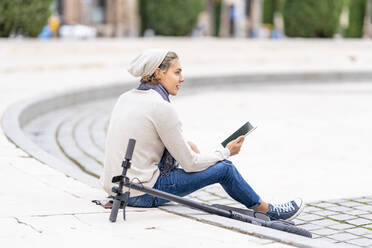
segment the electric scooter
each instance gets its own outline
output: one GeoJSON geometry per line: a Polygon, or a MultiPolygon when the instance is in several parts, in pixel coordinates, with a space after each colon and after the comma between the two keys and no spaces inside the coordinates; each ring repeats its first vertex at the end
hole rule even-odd
{"type": "Polygon", "coordinates": [[[130,193],[129,189],[134,189],[157,197],[171,201],[212,214],[225,217],[244,222],[270,228],[295,234],[311,238],[312,234],[308,231],[302,228],[295,226],[293,222],[281,220],[271,220],[266,214],[247,209],[235,208],[217,204],[209,205],[188,199],[172,194],[151,188],[138,183],[132,182],[126,175],[127,171],[131,166],[131,161],[136,142],[133,138],[129,140],[124,161],[122,163],[123,170],[121,175],[116,176],[112,178],[112,183],[119,183],[119,185],[112,188],[112,191],[116,194],[113,198],[113,203],[109,220],[112,222],[116,222],[119,208],[123,207],[123,219],[126,220],[126,214],[125,210],[130,198],[130,193]],[[123,189],[124,185],[128,190],[123,193],[123,189]]]}

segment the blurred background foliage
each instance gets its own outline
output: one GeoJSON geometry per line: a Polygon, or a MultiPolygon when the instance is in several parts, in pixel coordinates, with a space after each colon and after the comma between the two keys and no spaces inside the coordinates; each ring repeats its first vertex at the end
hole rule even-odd
{"type": "MultiPolygon", "coordinates": [[[[359,38],[363,36],[363,27],[366,14],[367,0],[262,0],[261,3],[262,18],[261,22],[270,29],[276,29],[276,22],[278,15],[282,21],[282,29],[287,37],[322,38],[332,38],[336,33],[346,37],[355,38],[359,38]],[[348,23],[340,26],[340,19],[345,15],[348,23]]],[[[146,30],[152,30],[155,35],[174,36],[187,36],[191,34],[197,23],[199,14],[205,10],[207,0],[138,0],[138,15],[140,19],[140,35],[143,36],[146,30]]],[[[0,0],[0,37],[6,37],[20,35],[28,37],[37,37],[46,24],[53,11],[51,6],[57,0],[0,0]]],[[[220,36],[221,17],[225,2],[222,0],[213,0],[212,17],[213,32],[210,35],[220,36]]]]}
{"type": "Polygon", "coordinates": [[[344,2],[341,0],[286,0],[284,5],[283,14],[285,29],[285,34],[289,37],[304,37],[309,38],[313,37],[330,38],[338,31],[340,16],[344,2]]]}
{"type": "Polygon", "coordinates": [[[274,26],[274,19],[275,13],[280,13],[283,17],[285,34],[290,37],[301,37],[310,38],[314,37],[321,38],[326,38],[333,37],[334,34],[338,32],[342,33],[345,37],[356,38],[361,38],[363,34],[363,25],[366,12],[367,0],[264,0],[262,18],[264,24],[270,25],[274,26]],[[348,25],[346,31],[340,30],[340,13],[344,10],[348,13],[348,25]]]}
{"type": "Polygon", "coordinates": [[[21,34],[27,36],[36,37],[40,33],[47,21],[52,12],[50,7],[54,0],[0,0],[0,37],[8,37],[12,34],[21,34]]]}
{"type": "Polygon", "coordinates": [[[145,0],[141,0],[140,5],[141,21],[142,25],[141,29],[142,33],[149,28],[153,29],[156,35],[175,36],[184,36],[189,35],[192,30],[195,26],[200,12],[202,11],[205,4],[203,0],[157,0],[153,1],[145,0]]]}
{"type": "Polygon", "coordinates": [[[363,29],[364,19],[366,11],[366,4],[367,4],[366,0],[348,0],[347,2],[349,9],[349,23],[346,35],[346,37],[354,38],[358,38],[362,37],[363,33],[363,29]]]}

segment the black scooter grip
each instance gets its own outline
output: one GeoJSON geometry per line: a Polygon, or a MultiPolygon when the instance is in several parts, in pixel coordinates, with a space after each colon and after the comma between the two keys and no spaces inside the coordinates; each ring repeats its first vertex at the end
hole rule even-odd
{"type": "Polygon", "coordinates": [[[307,237],[312,238],[312,234],[308,231],[302,228],[298,227],[294,225],[288,224],[278,221],[269,221],[271,222],[267,222],[267,227],[270,227],[274,229],[283,231],[299,235],[307,237]]]}
{"type": "Polygon", "coordinates": [[[120,201],[116,199],[114,199],[112,207],[111,212],[109,219],[112,222],[116,222],[117,217],[119,208],[120,206],[120,201]]]}
{"type": "Polygon", "coordinates": [[[136,140],[134,139],[129,139],[128,146],[126,152],[125,159],[127,160],[131,160],[132,158],[133,153],[136,142],[136,140]]]}

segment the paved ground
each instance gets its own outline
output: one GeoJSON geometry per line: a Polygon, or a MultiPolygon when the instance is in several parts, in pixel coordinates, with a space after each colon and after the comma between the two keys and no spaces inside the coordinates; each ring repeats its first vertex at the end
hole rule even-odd
{"type": "MultiPolygon", "coordinates": [[[[349,83],[344,83],[341,90],[337,84],[330,82],[320,85],[315,82],[306,84],[276,86],[269,85],[257,87],[256,85],[238,86],[239,93],[215,89],[213,98],[209,93],[212,89],[207,88],[195,95],[186,88],[183,96],[175,102],[183,116],[195,120],[195,114],[192,110],[199,106],[204,109],[219,109],[218,101],[213,99],[223,98],[230,99],[230,107],[246,111],[248,115],[258,118],[257,114],[275,105],[269,104],[265,105],[265,101],[256,99],[256,95],[265,99],[270,95],[272,103],[280,102],[285,106],[280,111],[281,116],[288,121],[280,119],[271,120],[276,130],[285,130],[285,134],[272,134],[281,137],[271,138],[277,145],[283,142],[283,135],[293,143],[302,138],[322,138],[323,144],[308,144],[302,149],[287,147],[281,154],[289,148],[297,153],[302,153],[303,149],[316,150],[326,149],[330,146],[337,147],[340,133],[356,123],[359,127],[357,131],[342,134],[346,140],[352,140],[355,134],[360,142],[364,139],[363,146],[353,144],[354,154],[345,161],[341,159],[333,158],[339,169],[349,170],[350,160],[354,159],[355,154],[366,152],[364,146],[372,139],[366,133],[372,122],[367,118],[360,120],[358,116],[369,115],[368,105],[363,108],[363,103],[369,101],[371,95],[366,92],[372,88],[372,84],[368,83],[356,85],[349,83]],[[343,107],[346,103],[350,110],[349,117],[353,123],[345,123],[343,107]],[[333,110],[332,116],[327,118],[328,123],[326,128],[319,127],[319,122],[324,122],[324,118],[329,112],[333,110]],[[296,97],[289,102],[296,101],[296,108],[288,109],[285,99],[296,97]],[[306,125],[314,129],[317,135],[301,134],[305,130],[310,131],[306,125]],[[310,98],[312,102],[310,112],[306,107],[310,98]],[[307,114],[305,120],[301,119],[305,110],[307,114]],[[297,139],[291,141],[293,135],[298,135],[297,139]],[[258,104],[254,108],[249,106],[254,103],[258,104]],[[209,103],[204,102],[207,94],[209,103]],[[329,102],[332,98],[333,102],[330,107],[329,102]],[[291,127],[290,131],[285,129],[291,127]]],[[[25,130],[33,141],[73,166],[77,164],[81,169],[97,177],[101,174],[103,165],[104,143],[110,111],[116,99],[108,99],[103,101],[79,105],[53,112],[34,120],[26,126],[25,130]]],[[[372,196],[334,199],[315,200],[327,195],[319,192],[303,192],[297,191],[296,194],[304,194],[306,199],[313,199],[308,203],[304,213],[297,218],[296,224],[312,232],[313,238],[334,243],[341,243],[357,245],[361,247],[372,246],[372,196]]],[[[218,139],[220,135],[216,133],[226,125],[239,124],[240,119],[235,117],[233,121],[223,121],[217,124],[220,114],[210,110],[208,117],[203,119],[205,124],[189,121],[185,124],[190,128],[188,134],[201,142],[204,147],[214,138],[211,134],[215,132],[218,139]],[[216,124],[209,128],[207,132],[207,138],[197,138],[202,136],[201,130],[208,120],[216,124]]],[[[240,205],[235,202],[218,186],[212,186],[189,196],[193,199],[211,204],[216,204],[240,205]]],[[[241,158],[237,160],[237,164],[248,164],[239,168],[246,177],[251,178],[252,172],[259,174],[259,170],[248,166],[254,162],[261,163],[261,156],[253,157],[249,147],[240,154],[241,158]]],[[[340,153],[347,152],[350,148],[349,144],[342,144],[336,154],[334,148],[328,149],[327,154],[320,154],[329,157],[336,156],[340,153]]],[[[278,159],[278,148],[268,146],[261,141],[256,146],[266,146],[266,153],[271,154],[278,159]]],[[[292,172],[285,171],[290,175],[289,180],[306,167],[300,163],[292,172]]],[[[302,178],[303,184],[295,186],[298,189],[304,188],[304,184],[308,186],[310,178],[316,176],[314,172],[306,177],[302,178]]],[[[267,171],[265,178],[277,178],[276,172],[267,171]]],[[[310,158],[304,164],[319,163],[318,158],[310,158]]],[[[282,188],[270,193],[280,195],[286,187],[282,182],[282,188]]],[[[293,185],[290,181],[284,193],[289,194],[293,185]]],[[[265,129],[264,116],[259,119],[265,129]]],[[[257,134],[253,133],[247,139],[253,138],[257,134]]],[[[179,214],[185,209],[175,209],[179,214]]],[[[294,163],[289,158],[285,160],[290,163],[294,163]]],[[[283,166],[278,163],[274,166],[283,166]]],[[[253,141],[248,143],[253,146],[253,141]]],[[[338,175],[339,171],[332,174],[338,175]]]]}
{"type": "MultiPolygon", "coordinates": [[[[312,95],[300,94],[285,95],[285,91],[268,90],[268,94],[262,98],[262,92],[252,90],[248,119],[260,126],[247,142],[246,148],[235,161],[251,183],[269,200],[276,201],[299,194],[316,208],[322,204],[314,203],[319,200],[340,199],[351,204],[362,203],[361,207],[369,208],[369,198],[355,199],[370,195],[371,186],[368,150],[370,140],[369,83],[359,83],[357,89],[355,84],[342,84],[325,92],[310,88],[312,95]],[[274,177],[275,187],[281,191],[273,191],[273,180],[263,180],[251,175],[268,175],[274,177]],[[307,111],[291,113],[292,107],[298,105],[299,100],[304,100],[301,105],[307,111]],[[242,167],[248,165],[244,156],[248,156],[250,169],[245,171],[242,167]],[[320,130],[322,134],[330,132],[330,137],[317,136],[320,130]],[[283,114],[290,117],[298,114],[301,118],[283,118],[283,114]],[[271,156],[262,156],[262,150],[270,152],[271,156]],[[320,111],[316,119],[308,119],[307,115],[315,116],[320,111]],[[330,122],[335,114],[337,122],[330,122]],[[283,123],[272,121],[283,119],[283,123]],[[300,132],[305,128],[311,132],[300,132]]],[[[138,52],[147,47],[167,47],[179,53],[186,76],[211,75],[257,74],[271,72],[283,73],[324,72],[369,72],[372,68],[372,55],[366,52],[372,47],[370,41],[318,41],[288,40],[275,43],[267,41],[225,40],[204,39],[200,40],[168,39],[141,40],[132,39],[127,40],[71,42],[0,41],[1,113],[12,103],[29,97],[49,95],[89,86],[102,86],[112,82],[127,81],[130,77],[123,69],[138,52]]],[[[47,167],[16,148],[4,136],[0,134],[1,184],[0,198],[6,203],[0,217],[2,232],[0,238],[3,243],[10,242],[25,246],[43,247],[52,243],[62,246],[84,242],[96,246],[103,243],[109,245],[123,241],[122,236],[126,236],[129,244],[148,243],[164,246],[168,244],[165,237],[172,236],[172,240],[179,242],[186,232],[189,238],[182,246],[226,246],[226,244],[273,247],[288,247],[283,244],[229,231],[171,215],[155,209],[142,212],[133,211],[131,226],[118,224],[114,228],[107,221],[107,212],[91,204],[88,200],[102,197],[102,191],[92,188],[47,167]],[[141,233],[151,238],[143,240],[141,233]],[[65,239],[60,240],[61,233],[65,239]]],[[[195,96],[195,101],[203,103],[195,107],[200,109],[199,122],[188,123],[188,112],[184,111],[184,125],[191,130],[199,130],[206,122],[201,117],[212,119],[219,130],[234,129],[240,124],[241,112],[232,111],[229,102],[245,97],[238,94],[228,98],[212,93],[207,99],[203,94],[195,96]],[[221,110],[219,114],[206,112],[203,106],[207,109],[217,105],[221,110]]],[[[361,228],[353,228],[358,236],[348,237],[344,228],[331,241],[347,242],[362,246],[370,246],[368,232],[369,215],[354,212],[356,221],[340,216],[336,219],[330,216],[328,220],[338,220],[361,228]]],[[[81,116],[81,121],[75,116],[73,120],[68,119],[59,127],[60,147],[72,137],[63,133],[87,128],[104,130],[105,120],[96,121],[81,116]]],[[[98,155],[104,132],[100,131],[90,138],[96,145],[76,144],[93,150],[98,155]]],[[[193,138],[198,137],[202,148],[213,141],[210,137],[221,140],[210,133],[203,136],[196,132],[189,135],[193,138]]],[[[175,102],[181,110],[190,107],[188,95],[175,102]]],[[[330,237],[331,227],[317,235],[330,237]]],[[[357,206],[347,206],[356,210],[371,211],[357,206]]],[[[299,93],[295,86],[288,92],[299,93]]],[[[58,145],[47,149],[58,151],[58,145]]],[[[78,130],[74,135],[87,135],[78,130]]],[[[239,107],[246,109],[248,102],[239,107]]],[[[321,216],[328,215],[321,210],[321,216]]]]}

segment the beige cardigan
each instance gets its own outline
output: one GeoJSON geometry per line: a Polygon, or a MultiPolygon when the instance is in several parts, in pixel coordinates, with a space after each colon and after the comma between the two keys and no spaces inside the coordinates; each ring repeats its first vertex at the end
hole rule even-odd
{"type": "MultiPolygon", "coordinates": [[[[113,176],[119,175],[123,172],[121,165],[124,158],[129,138],[137,140],[132,159],[132,165],[127,174],[130,179],[137,178],[146,186],[153,187],[160,173],[157,165],[161,159],[165,148],[166,147],[170,153],[179,163],[182,168],[187,172],[195,172],[204,170],[217,162],[228,158],[230,154],[229,150],[222,147],[208,153],[202,153],[198,154],[192,151],[182,133],[180,120],[172,104],[166,101],[154,90],[141,90],[133,89],[120,96],[112,112],[106,140],[106,144],[104,166],[104,170],[100,180],[104,189],[108,194],[112,194],[111,188],[114,186],[111,182],[113,176]]],[[[131,197],[145,194],[134,190],[131,190],[131,197]]]]}

